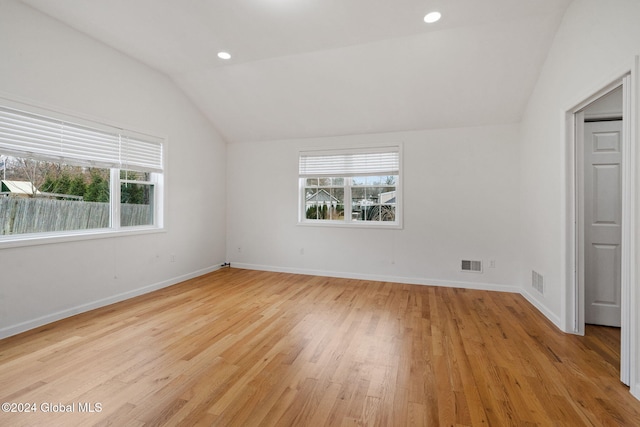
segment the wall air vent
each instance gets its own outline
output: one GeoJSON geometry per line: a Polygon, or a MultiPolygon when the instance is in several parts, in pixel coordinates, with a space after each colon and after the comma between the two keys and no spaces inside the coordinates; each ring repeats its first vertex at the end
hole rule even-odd
{"type": "Polygon", "coordinates": [[[464,272],[482,272],[482,261],[466,260],[462,260],[461,263],[461,270],[464,272]]]}
{"type": "Polygon", "coordinates": [[[532,270],[532,287],[538,291],[539,293],[544,294],[544,280],[543,276],[539,273],[535,271],[532,270]]]}

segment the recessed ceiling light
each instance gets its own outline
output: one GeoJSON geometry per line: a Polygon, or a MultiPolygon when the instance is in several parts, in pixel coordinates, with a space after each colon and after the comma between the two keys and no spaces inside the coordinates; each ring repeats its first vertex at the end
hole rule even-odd
{"type": "Polygon", "coordinates": [[[231,55],[227,52],[220,52],[216,55],[221,59],[227,60],[231,58],[231,55]]]}
{"type": "Polygon", "coordinates": [[[424,18],[424,21],[427,23],[434,23],[441,19],[441,13],[436,11],[428,13],[424,18]]]}

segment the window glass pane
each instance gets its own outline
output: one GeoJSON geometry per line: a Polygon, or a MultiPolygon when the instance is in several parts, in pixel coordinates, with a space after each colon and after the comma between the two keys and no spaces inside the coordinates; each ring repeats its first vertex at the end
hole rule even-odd
{"type": "Polygon", "coordinates": [[[352,220],[357,221],[364,221],[369,220],[369,217],[372,207],[378,205],[378,199],[376,196],[374,191],[369,187],[358,187],[352,189],[352,199],[351,203],[352,209],[352,220]]]}
{"type": "Polygon", "coordinates": [[[353,177],[353,185],[356,186],[366,185],[369,186],[396,186],[397,179],[397,175],[392,175],[388,176],[375,176],[353,177]]]}
{"type": "Polygon", "coordinates": [[[370,211],[369,216],[369,221],[395,221],[395,209],[396,209],[395,205],[388,205],[382,204],[377,206],[370,211]]]}
{"type": "Polygon", "coordinates": [[[321,187],[340,187],[345,185],[345,177],[318,177],[316,178],[305,178],[305,186],[310,187],[320,186],[321,187]]]}
{"type": "Polygon", "coordinates": [[[0,155],[0,175],[1,179],[0,198],[0,235],[12,235],[45,232],[108,228],[110,213],[109,198],[110,190],[109,169],[83,167],[47,161],[0,155]]]}
{"type": "Polygon", "coordinates": [[[352,185],[355,186],[359,186],[366,185],[366,181],[367,177],[353,177],[352,180],[352,185]]]}
{"type": "Polygon", "coordinates": [[[133,183],[123,182],[121,185],[121,208],[120,223],[121,227],[148,225],[153,225],[154,203],[153,204],[154,190],[154,184],[149,184],[133,183]]]}
{"type": "Polygon", "coordinates": [[[146,172],[126,170],[120,170],[120,176],[121,180],[142,181],[151,181],[151,172],[146,172]]]}
{"type": "Polygon", "coordinates": [[[390,176],[385,176],[380,179],[381,184],[389,186],[396,186],[397,184],[397,177],[396,175],[392,175],[390,176]]]}
{"type": "Polygon", "coordinates": [[[352,220],[357,221],[395,221],[395,214],[396,208],[395,204],[383,204],[372,202],[365,202],[361,201],[360,203],[354,203],[352,206],[352,220]]]}
{"type": "Polygon", "coordinates": [[[306,189],[305,210],[305,215],[306,219],[319,220],[344,220],[344,188],[328,187],[330,188],[312,189],[306,189]]]}
{"type": "Polygon", "coordinates": [[[397,176],[367,176],[365,177],[353,177],[352,182],[351,219],[354,221],[395,221],[396,203],[396,188],[397,176]]]}

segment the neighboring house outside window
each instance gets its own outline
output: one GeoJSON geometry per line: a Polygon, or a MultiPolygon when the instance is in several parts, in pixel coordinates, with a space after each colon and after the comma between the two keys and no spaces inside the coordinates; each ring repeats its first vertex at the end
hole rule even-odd
{"type": "Polygon", "coordinates": [[[101,234],[112,231],[162,229],[163,139],[81,119],[71,118],[52,112],[43,112],[34,107],[20,106],[13,102],[0,100],[0,243],[23,240],[36,241],[40,237],[101,234]]]}
{"type": "Polygon", "coordinates": [[[303,151],[299,157],[299,185],[300,191],[299,224],[312,224],[387,227],[401,227],[401,214],[400,146],[359,149],[303,151]]]}

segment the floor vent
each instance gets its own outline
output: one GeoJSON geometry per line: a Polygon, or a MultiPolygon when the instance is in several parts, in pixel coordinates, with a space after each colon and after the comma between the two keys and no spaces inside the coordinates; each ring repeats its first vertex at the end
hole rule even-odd
{"type": "Polygon", "coordinates": [[[538,291],[539,293],[544,294],[544,280],[543,276],[539,273],[535,271],[532,270],[532,287],[538,291]]]}
{"type": "Polygon", "coordinates": [[[482,272],[482,261],[465,260],[461,260],[461,270],[464,272],[482,272]]]}

